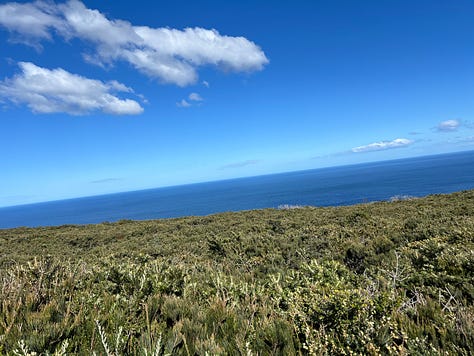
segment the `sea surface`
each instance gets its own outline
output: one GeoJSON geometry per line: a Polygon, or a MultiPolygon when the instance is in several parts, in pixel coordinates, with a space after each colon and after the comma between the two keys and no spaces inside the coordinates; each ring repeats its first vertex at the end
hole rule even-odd
{"type": "Polygon", "coordinates": [[[138,220],[210,214],[220,212],[267,208],[278,208],[286,205],[321,206],[338,206],[408,197],[419,197],[431,194],[455,192],[474,188],[474,151],[457,153],[327,168],[195,184],[153,189],[9,207],[0,208],[0,228],[27,226],[31,227],[70,224],[85,224],[117,221],[123,219],[133,219],[138,220]]]}

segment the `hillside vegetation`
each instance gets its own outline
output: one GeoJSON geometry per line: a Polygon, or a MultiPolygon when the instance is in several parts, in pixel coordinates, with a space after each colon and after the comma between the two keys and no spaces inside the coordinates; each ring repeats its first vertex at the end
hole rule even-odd
{"type": "Polygon", "coordinates": [[[271,209],[153,221],[124,221],[94,225],[0,230],[0,354],[159,355],[301,355],[398,354],[407,355],[471,355],[474,350],[474,190],[447,195],[440,195],[417,199],[332,208],[271,209]]]}

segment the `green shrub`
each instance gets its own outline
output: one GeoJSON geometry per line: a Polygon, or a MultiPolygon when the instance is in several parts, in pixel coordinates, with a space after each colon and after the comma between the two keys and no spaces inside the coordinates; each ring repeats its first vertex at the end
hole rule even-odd
{"type": "Polygon", "coordinates": [[[474,190],[420,199],[375,203],[352,207],[324,208],[273,209],[154,221],[124,221],[94,225],[0,230],[0,354],[15,355],[43,354],[186,355],[250,355],[427,354],[470,355],[474,350],[474,190]]]}

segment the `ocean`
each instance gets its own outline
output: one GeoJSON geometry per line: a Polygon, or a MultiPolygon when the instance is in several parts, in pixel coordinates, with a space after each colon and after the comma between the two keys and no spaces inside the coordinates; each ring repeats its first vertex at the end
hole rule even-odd
{"type": "Polygon", "coordinates": [[[71,224],[86,224],[117,221],[123,219],[139,220],[210,214],[221,212],[288,206],[339,206],[409,197],[419,197],[431,194],[447,193],[474,188],[474,151],[335,167],[260,176],[137,191],[0,208],[0,228],[8,228],[24,226],[32,227],[71,224]]]}

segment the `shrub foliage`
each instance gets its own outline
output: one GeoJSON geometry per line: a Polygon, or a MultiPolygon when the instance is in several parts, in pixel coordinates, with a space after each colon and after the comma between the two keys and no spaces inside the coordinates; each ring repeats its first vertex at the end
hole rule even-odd
{"type": "Polygon", "coordinates": [[[153,221],[124,221],[94,225],[0,230],[0,354],[19,355],[92,355],[261,355],[438,354],[469,355],[474,352],[474,190],[447,195],[335,208],[296,207],[292,209],[271,209],[153,221]]]}

